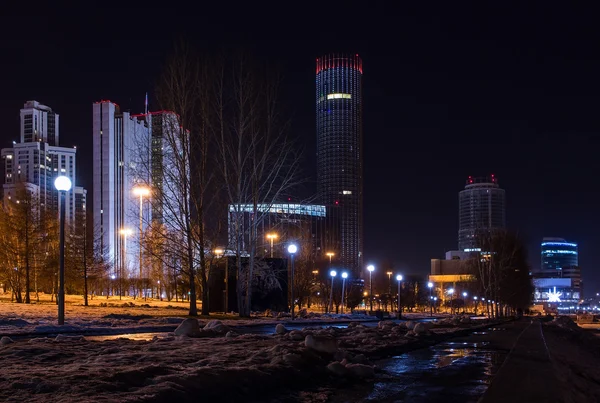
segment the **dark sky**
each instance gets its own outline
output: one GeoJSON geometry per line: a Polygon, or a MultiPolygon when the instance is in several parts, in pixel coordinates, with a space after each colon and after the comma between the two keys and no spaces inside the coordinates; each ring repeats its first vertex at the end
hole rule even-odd
{"type": "Polygon", "coordinates": [[[443,257],[444,251],[457,248],[457,197],[468,175],[479,176],[495,173],[506,192],[508,225],[527,238],[533,269],[539,267],[539,243],[543,236],[565,237],[580,244],[580,261],[587,294],[600,290],[600,275],[592,256],[600,239],[598,134],[600,130],[600,28],[595,10],[568,3],[558,7],[542,2],[481,4],[475,8],[455,8],[455,2],[389,6],[347,2],[313,2],[308,6],[294,6],[292,2],[280,2],[262,9],[222,2],[222,6],[183,7],[170,9],[169,2],[128,9],[116,1],[102,10],[84,2],[86,8],[30,8],[23,15],[4,10],[0,19],[0,96],[1,146],[10,146],[10,141],[18,138],[19,110],[25,100],[36,99],[60,113],[61,145],[78,145],[79,180],[91,191],[91,105],[94,100],[110,99],[135,112],[142,112],[145,92],[151,92],[174,40],[182,36],[202,50],[249,49],[259,58],[279,66],[284,76],[283,100],[292,112],[292,128],[306,148],[305,169],[312,176],[315,170],[314,62],[321,53],[347,51],[360,54],[364,60],[365,250],[367,262],[391,260],[405,273],[426,273],[432,258],[443,257]]]}

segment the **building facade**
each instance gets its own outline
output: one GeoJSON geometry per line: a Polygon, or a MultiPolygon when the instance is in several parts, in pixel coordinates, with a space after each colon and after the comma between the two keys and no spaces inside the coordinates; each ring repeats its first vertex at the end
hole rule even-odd
{"type": "Polygon", "coordinates": [[[350,270],[356,275],[362,272],[363,264],[363,151],[362,147],[363,135],[362,108],[362,59],[357,55],[346,55],[330,54],[317,59],[316,75],[317,171],[317,190],[320,203],[331,209],[332,214],[338,215],[334,221],[339,223],[338,240],[332,242],[331,248],[338,247],[334,251],[340,264],[350,270]]]}
{"type": "MultiPolygon", "coordinates": [[[[310,255],[313,261],[323,259],[327,251],[325,247],[329,229],[327,223],[327,210],[325,206],[319,205],[284,203],[278,203],[270,205],[262,204],[257,205],[258,222],[257,237],[257,256],[267,257],[271,256],[271,239],[266,235],[276,235],[273,239],[273,258],[287,257],[287,246],[291,243],[296,243],[301,248],[310,248],[310,255]]],[[[228,224],[229,249],[235,250],[238,236],[241,251],[247,254],[250,249],[250,224],[253,219],[253,204],[229,205],[228,224]]],[[[298,252],[304,253],[304,250],[298,252]]]]}
{"type": "Polygon", "coordinates": [[[506,224],[505,201],[505,191],[499,187],[498,180],[493,174],[489,176],[477,178],[469,176],[466,182],[465,189],[459,193],[459,216],[458,249],[464,251],[471,251],[481,249],[477,239],[479,235],[489,233],[495,230],[504,229],[506,224]]]}
{"type": "Polygon", "coordinates": [[[541,270],[532,274],[535,290],[534,301],[539,303],[541,302],[562,303],[577,303],[583,296],[581,273],[578,261],[578,243],[570,242],[562,238],[554,238],[546,237],[542,239],[541,248],[541,270]]]}
{"type": "MultiPolygon", "coordinates": [[[[20,137],[21,143],[13,142],[13,147],[1,149],[1,155],[4,180],[3,187],[3,196],[6,201],[17,197],[17,191],[23,184],[27,184],[27,188],[38,203],[41,209],[58,213],[59,201],[59,195],[54,186],[54,179],[61,175],[69,177],[74,190],[76,183],[76,148],[58,146],[58,126],[59,116],[50,108],[35,101],[27,101],[21,111],[20,137]]],[[[75,196],[74,191],[68,191],[66,197],[66,204],[65,209],[67,221],[71,224],[75,224],[75,196]]]]}
{"type": "Polygon", "coordinates": [[[27,101],[24,105],[20,112],[20,143],[42,142],[54,146],[59,146],[59,115],[54,112],[51,108],[36,101],[27,101]]]}
{"type": "Polygon", "coordinates": [[[148,172],[143,168],[149,164],[147,155],[150,151],[150,131],[148,122],[142,117],[133,117],[127,112],[122,112],[117,104],[107,100],[93,103],[93,215],[94,229],[99,232],[96,248],[108,257],[114,267],[114,277],[131,275],[139,260],[139,199],[133,193],[133,188],[137,182],[148,183],[148,177],[138,178],[137,172],[148,172]]]}

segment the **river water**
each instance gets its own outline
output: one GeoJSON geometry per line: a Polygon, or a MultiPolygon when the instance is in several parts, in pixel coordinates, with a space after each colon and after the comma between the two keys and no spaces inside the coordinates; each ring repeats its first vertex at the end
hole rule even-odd
{"type": "Polygon", "coordinates": [[[497,328],[482,332],[477,332],[468,336],[382,360],[375,363],[381,370],[374,383],[359,385],[348,390],[334,392],[333,403],[378,402],[407,402],[416,403],[425,402],[462,403],[477,402],[483,394],[508,353],[508,349],[499,345],[495,341],[504,329],[497,328]]]}

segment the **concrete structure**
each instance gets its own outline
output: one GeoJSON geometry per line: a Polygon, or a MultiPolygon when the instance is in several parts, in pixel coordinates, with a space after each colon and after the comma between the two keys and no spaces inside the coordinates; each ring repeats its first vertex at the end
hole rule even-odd
{"type": "Polygon", "coordinates": [[[464,291],[470,287],[470,283],[474,283],[477,279],[473,274],[469,273],[468,262],[470,259],[477,258],[478,253],[458,251],[448,251],[446,254],[446,259],[431,259],[431,269],[429,277],[429,281],[433,283],[436,291],[436,295],[439,295],[443,304],[449,297],[446,291],[451,288],[457,289],[457,287],[464,291]]]}
{"type": "Polygon", "coordinates": [[[339,245],[339,249],[333,251],[338,257],[340,264],[352,271],[356,277],[363,269],[363,155],[362,142],[363,134],[362,111],[362,59],[357,55],[345,55],[331,54],[317,59],[316,74],[317,166],[317,183],[319,202],[331,209],[331,213],[337,216],[334,221],[339,223],[339,242],[335,242],[335,246],[339,245]]]}
{"type": "Polygon", "coordinates": [[[505,216],[505,191],[499,187],[497,178],[493,174],[488,177],[482,178],[476,178],[469,176],[466,183],[465,189],[459,193],[459,216],[458,249],[465,251],[471,251],[479,249],[477,238],[480,234],[486,234],[498,229],[505,228],[506,217],[505,216]]]}

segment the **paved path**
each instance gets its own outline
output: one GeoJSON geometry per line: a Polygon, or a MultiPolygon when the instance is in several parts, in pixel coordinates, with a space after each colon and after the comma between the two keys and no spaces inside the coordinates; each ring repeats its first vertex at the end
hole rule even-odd
{"type": "Polygon", "coordinates": [[[559,403],[565,401],[563,397],[550,355],[542,330],[541,324],[538,320],[524,319],[514,324],[523,329],[505,361],[493,380],[490,386],[479,401],[479,403],[522,403],[554,402],[559,403]]]}

